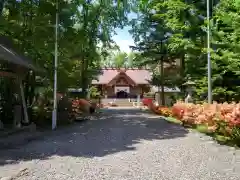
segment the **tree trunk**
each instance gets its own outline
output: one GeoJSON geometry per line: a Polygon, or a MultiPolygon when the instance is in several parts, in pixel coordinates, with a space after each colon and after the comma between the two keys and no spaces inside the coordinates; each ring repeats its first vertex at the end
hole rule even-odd
{"type": "Polygon", "coordinates": [[[32,72],[32,74],[30,76],[30,83],[29,98],[29,102],[30,106],[29,111],[29,118],[30,122],[32,121],[33,117],[33,105],[34,101],[33,103],[35,96],[36,96],[34,92],[35,92],[36,84],[36,77],[34,72],[32,72]]]}
{"type": "Polygon", "coordinates": [[[185,75],[185,55],[184,53],[181,57],[180,62],[180,75],[181,79],[180,83],[181,81],[180,88],[183,95],[185,94],[185,87],[183,86],[185,75]]]}
{"type": "Polygon", "coordinates": [[[87,84],[88,86],[87,82],[86,69],[86,59],[83,58],[82,60],[81,71],[81,85],[82,89],[81,98],[86,98],[87,94],[87,84]]]}
{"type": "Polygon", "coordinates": [[[164,58],[162,55],[161,60],[161,73],[160,71],[161,75],[160,74],[161,78],[161,105],[164,106],[165,106],[165,96],[164,92],[165,94],[164,89],[164,61],[163,63],[164,58]]]}

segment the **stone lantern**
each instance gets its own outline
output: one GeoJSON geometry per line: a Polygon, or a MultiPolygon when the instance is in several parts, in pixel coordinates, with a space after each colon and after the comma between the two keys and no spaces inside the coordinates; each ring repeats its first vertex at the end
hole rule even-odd
{"type": "Polygon", "coordinates": [[[189,79],[191,78],[188,78],[188,81],[182,85],[186,87],[187,95],[185,99],[185,103],[192,103],[193,101],[192,94],[194,90],[195,86],[195,83],[194,82],[189,79]]]}

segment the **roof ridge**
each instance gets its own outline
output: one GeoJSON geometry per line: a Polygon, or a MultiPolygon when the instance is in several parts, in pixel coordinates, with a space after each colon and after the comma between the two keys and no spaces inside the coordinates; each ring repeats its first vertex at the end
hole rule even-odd
{"type": "Polygon", "coordinates": [[[118,67],[102,67],[104,68],[100,68],[100,70],[151,70],[148,68],[141,67],[143,68],[140,67],[139,68],[137,67],[132,67],[126,68],[122,67],[116,68],[118,67]]]}

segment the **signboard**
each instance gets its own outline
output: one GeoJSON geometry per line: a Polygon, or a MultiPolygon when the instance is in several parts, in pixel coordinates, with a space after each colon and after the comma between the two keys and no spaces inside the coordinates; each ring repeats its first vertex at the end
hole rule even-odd
{"type": "Polygon", "coordinates": [[[71,88],[70,89],[69,87],[68,92],[82,92],[82,88],[77,89],[71,88]]]}

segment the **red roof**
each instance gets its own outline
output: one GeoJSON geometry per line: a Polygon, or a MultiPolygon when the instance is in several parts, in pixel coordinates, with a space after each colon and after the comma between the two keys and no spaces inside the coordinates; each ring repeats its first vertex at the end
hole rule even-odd
{"type": "Polygon", "coordinates": [[[99,75],[98,80],[94,80],[93,79],[92,84],[107,84],[115,77],[121,72],[125,72],[127,76],[128,76],[137,84],[149,84],[149,80],[151,80],[151,72],[149,70],[145,69],[115,69],[110,68],[106,69],[103,69],[101,75],[99,75]]]}

